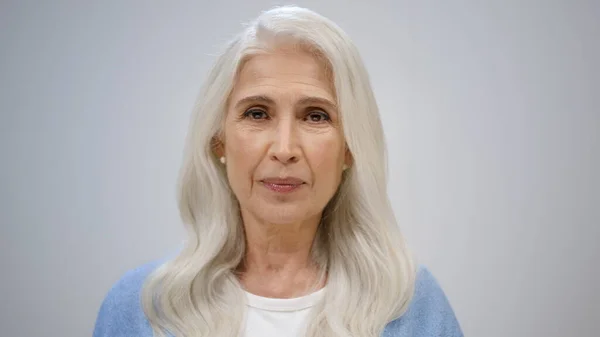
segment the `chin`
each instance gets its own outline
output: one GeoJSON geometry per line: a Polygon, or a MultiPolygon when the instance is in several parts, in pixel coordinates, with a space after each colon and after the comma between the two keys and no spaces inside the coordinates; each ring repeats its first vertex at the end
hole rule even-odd
{"type": "Polygon", "coordinates": [[[299,207],[295,205],[271,205],[267,207],[262,207],[256,214],[265,221],[269,223],[280,224],[289,224],[301,222],[308,219],[307,218],[308,211],[302,207],[299,207]]]}

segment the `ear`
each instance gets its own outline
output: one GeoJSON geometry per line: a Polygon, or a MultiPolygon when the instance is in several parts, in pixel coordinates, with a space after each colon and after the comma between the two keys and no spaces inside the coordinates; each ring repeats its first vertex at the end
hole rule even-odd
{"type": "Polygon", "coordinates": [[[345,152],[345,156],[344,163],[347,167],[351,167],[353,163],[353,158],[351,153],[348,147],[346,147],[345,152]]]}
{"type": "Polygon", "coordinates": [[[225,155],[225,152],[224,143],[221,139],[221,135],[215,135],[211,140],[211,146],[213,153],[217,156],[215,157],[219,158],[225,155]]]}

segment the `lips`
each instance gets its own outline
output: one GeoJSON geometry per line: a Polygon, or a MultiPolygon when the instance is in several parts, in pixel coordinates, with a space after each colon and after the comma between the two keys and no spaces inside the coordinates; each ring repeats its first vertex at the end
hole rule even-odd
{"type": "Polygon", "coordinates": [[[282,193],[288,193],[296,190],[306,183],[299,178],[291,177],[287,177],[285,178],[268,178],[261,180],[264,186],[271,190],[275,192],[282,193]]]}
{"type": "Polygon", "coordinates": [[[292,177],[287,177],[285,178],[267,178],[262,180],[263,183],[275,184],[284,185],[299,185],[304,183],[304,181],[298,178],[292,177]]]}

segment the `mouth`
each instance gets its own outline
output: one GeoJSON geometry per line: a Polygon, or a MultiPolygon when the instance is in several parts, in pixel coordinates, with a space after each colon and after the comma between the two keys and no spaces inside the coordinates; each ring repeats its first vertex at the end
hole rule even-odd
{"type": "Polygon", "coordinates": [[[281,193],[289,193],[297,190],[301,188],[306,183],[300,179],[291,177],[286,178],[270,178],[264,179],[260,181],[266,188],[274,192],[281,193]]]}

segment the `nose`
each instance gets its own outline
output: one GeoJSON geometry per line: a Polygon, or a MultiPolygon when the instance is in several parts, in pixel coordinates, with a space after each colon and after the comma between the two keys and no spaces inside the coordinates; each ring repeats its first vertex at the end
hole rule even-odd
{"type": "Polygon", "coordinates": [[[269,156],[272,160],[280,162],[283,164],[289,164],[298,162],[301,156],[301,150],[299,145],[298,136],[295,124],[295,118],[286,118],[280,120],[273,132],[273,140],[269,152],[269,156]]]}

